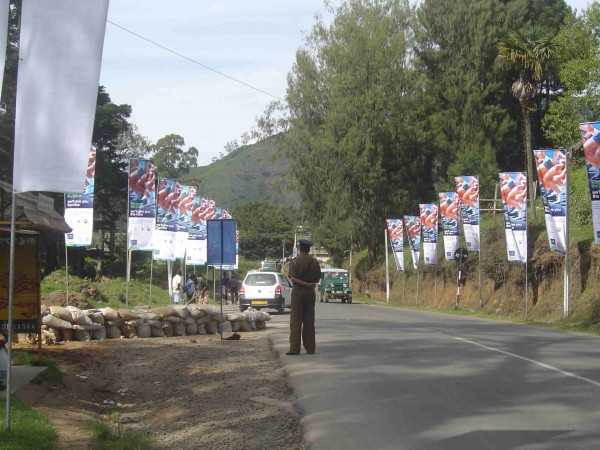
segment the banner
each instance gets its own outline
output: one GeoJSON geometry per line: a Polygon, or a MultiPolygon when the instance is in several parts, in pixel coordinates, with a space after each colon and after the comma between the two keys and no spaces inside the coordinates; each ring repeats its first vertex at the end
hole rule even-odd
{"type": "Polygon", "coordinates": [[[564,150],[542,149],[533,151],[536,159],[538,177],[544,208],[546,225],[550,249],[565,255],[566,245],[566,159],[564,150]]]}
{"type": "Polygon", "coordinates": [[[175,203],[176,223],[175,248],[174,251],[176,258],[184,258],[185,256],[188,239],[188,231],[191,227],[192,223],[192,212],[193,202],[196,195],[196,188],[189,186],[182,186],[179,192],[179,196],[175,203]]]}
{"type": "Polygon", "coordinates": [[[207,220],[207,264],[225,270],[230,270],[225,268],[236,265],[236,221],[229,219],[222,219],[218,220],[207,220]]]}
{"type": "Polygon", "coordinates": [[[594,234],[594,239],[595,243],[600,245],[600,121],[579,124],[582,135],[584,154],[587,169],[589,186],[592,204],[592,215],[594,234]]]}
{"type": "Polygon", "coordinates": [[[157,204],[156,223],[153,241],[154,252],[153,257],[158,260],[175,260],[175,243],[177,228],[177,213],[176,208],[181,192],[181,185],[173,179],[159,179],[157,199],[157,204]]]}
{"type": "Polygon", "coordinates": [[[191,226],[188,233],[188,240],[186,246],[186,264],[193,265],[202,265],[206,264],[207,256],[207,238],[206,221],[213,218],[215,214],[215,202],[211,200],[197,196],[195,196],[193,202],[192,207],[191,226]]]}
{"type": "Polygon", "coordinates": [[[155,228],[156,214],[156,182],[155,167],[149,160],[141,159],[131,159],[129,164],[128,187],[128,248],[131,250],[144,250],[149,251],[153,250],[153,237],[155,228]]]}
{"type": "Polygon", "coordinates": [[[480,248],[480,221],[479,198],[479,185],[478,178],[474,176],[461,176],[455,177],[456,191],[459,198],[461,219],[463,224],[464,235],[467,248],[470,251],[479,252],[480,248]]]}
{"type": "Polygon", "coordinates": [[[440,204],[439,209],[441,220],[444,243],[444,251],[446,260],[455,260],[455,253],[458,248],[459,244],[458,216],[459,202],[458,196],[456,192],[443,192],[438,194],[440,204]]]}
{"type": "Polygon", "coordinates": [[[504,207],[505,230],[507,246],[507,255],[509,261],[518,261],[523,263],[527,263],[527,177],[525,173],[521,172],[504,172],[499,174],[501,199],[504,207]]]}
{"type": "Polygon", "coordinates": [[[427,265],[437,265],[437,247],[438,225],[438,206],[430,203],[428,204],[420,204],[420,217],[422,229],[424,262],[427,265]]]}
{"type": "Polygon", "coordinates": [[[91,245],[93,236],[93,212],[95,175],[96,149],[92,148],[89,153],[83,192],[76,194],[65,194],[65,211],[64,216],[67,223],[72,230],[71,232],[65,234],[65,242],[68,247],[74,247],[87,246],[91,245]]]}
{"type": "Polygon", "coordinates": [[[22,3],[16,102],[13,183],[15,192],[38,191],[65,192],[78,192],[81,188],[81,180],[86,171],[87,151],[91,145],[108,6],[108,0],[83,1],[79,0],[27,0],[22,3]]]}
{"type": "Polygon", "coordinates": [[[0,0],[0,91],[2,90],[6,59],[8,32],[9,10],[9,0],[0,0]]]}
{"type": "Polygon", "coordinates": [[[416,216],[404,216],[404,222],[407,234],[409,245],[410,246],[414,269],[418,269],[419,262],[420,256],[421,234],[421,225],[420,218],[416,216]]]}
{"type": "Polygon", "coordinates": [[[386,222],[388,237],[392,250],[396,264],[396,268],[398,272],[403,272],[404,270],[403,236],[403,223],[401,219],[387,219],[386,222]]]}

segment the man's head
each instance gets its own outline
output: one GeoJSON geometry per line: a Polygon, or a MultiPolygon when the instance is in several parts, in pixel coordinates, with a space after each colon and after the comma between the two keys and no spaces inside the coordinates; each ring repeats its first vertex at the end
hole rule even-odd
{"type": "Polygon", "coordinates": [[[303,239],[299,241],[298,246],[300,252],[304,254],[308,254],[312,245],[312,242],[303,239]]]}

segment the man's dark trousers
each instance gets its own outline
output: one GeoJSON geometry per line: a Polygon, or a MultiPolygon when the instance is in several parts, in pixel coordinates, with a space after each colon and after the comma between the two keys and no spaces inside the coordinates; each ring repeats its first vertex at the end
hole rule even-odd
{"type": "Polygon", "coordinates": [[[315,352],[315,289],[311,287],[294,286],[292,290],[290,326],[290,353],[300,353],[301,341],[307,353],[311,354],[315,352]]]}

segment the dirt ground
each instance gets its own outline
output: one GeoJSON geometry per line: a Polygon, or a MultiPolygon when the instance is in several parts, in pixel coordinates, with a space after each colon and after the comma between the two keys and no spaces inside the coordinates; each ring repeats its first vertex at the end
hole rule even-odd
{"type": "Polygon", "coordinates": [[[168,338],[117,340],[84,343],[70,342],[63,346],[48,347],[46,351],[56,360],[64,374],[64,386],[53,386],[46,382],[38,385],[33,384],[21,391],[20,398],[49,417],[59,433],[61,449],[89,449],[91,440],[89,426],[94,419],[118,421],[124,428],[149,431],[160,449],[303,449],[300,419],[293,406],[293,394],[286,383],[285,374],[271,348],[267,331],[250,333],[241,333],[240,341],[226,341],[222,345],[219,337],[206,335],[168,338]]]}

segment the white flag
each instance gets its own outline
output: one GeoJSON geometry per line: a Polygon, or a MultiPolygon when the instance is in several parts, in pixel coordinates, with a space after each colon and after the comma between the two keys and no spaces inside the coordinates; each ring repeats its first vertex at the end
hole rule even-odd
{"type": "Polygon", "coordinates": [[[13,183],[15,192],[37,191],[76,192],[81,191],[81,181],[85,176],[92,134],[109,0],[25,0],[22,11],[16,104],[15,145],[13,183]]]}
{"type": "Polygon", "coordinates": [[[3,85],[3,79],[5,68],[7,46],[8,30],[9,8],[9,0],[0,0],[0,92],[3,85]]]}

